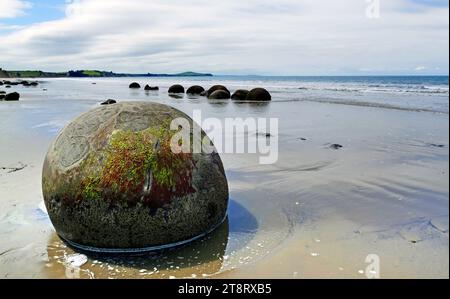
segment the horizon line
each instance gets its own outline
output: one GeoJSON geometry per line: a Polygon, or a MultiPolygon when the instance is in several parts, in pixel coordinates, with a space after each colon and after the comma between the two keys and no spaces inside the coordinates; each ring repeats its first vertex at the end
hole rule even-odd
{"type": "Polygon", "coordinates": [[[321,74],[310,75],[300,74],[293,75],[283,74],[284,75],[276,74],[228,74],[208,72],[186,71],[169,73],[161,72],[119,72],[108,70],[108,71],[96,69],[72,69],[65,71],[43,71],[39,69],[11,70],[0,68],[0,70],[7,72],[28,72],[26,71],[34,72],[32,71],[47,73],[67,73],[70,71],[97,71],[101,72],[117,74],[122,75],[145,75],[149,74],[158,75],[176,75],[186,73],[206,74],[216,76],[226,76],[255,77],[398,77],[402,76],[413,77],[427,76],[442,77],[449,77],[449,73],[445,74],[435,74],[431,73],[419,74],[408,73],[388,74],[379,73],[375,74],[321,74]]]}

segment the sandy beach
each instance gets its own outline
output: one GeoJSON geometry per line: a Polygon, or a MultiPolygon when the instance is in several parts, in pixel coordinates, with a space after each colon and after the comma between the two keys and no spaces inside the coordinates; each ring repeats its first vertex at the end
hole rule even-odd
{"type": "MultiPolygon", "coordinates": [[[[391,94],[379,93],[344,96],[355,100],[343,102],[339,96],[333,100],[320,93],[304,94],[300,83],[283,85],[279,82],[213,78],[235,90],[241,87],[264,85],[272,94],[273,102],[257,105],[227,101],[212,101],[199,97],[169,98],[166,89],[175,79],[159,79],[160,92],[129,91],[129,78],[111,79],[47,79],[36,88],[16,87],[22,96],[19,102],[0,102],[0,240],[0,278],[7,278],[323,278],[366,278],[366,257],[372,254],[380,257],[380,277],[385,278],[449,278],[449,272],[449,185],[448,86],[446,98],[436,104],[416,105],[424,96],[399,95],[390,100],[391,94]],[[228,219],[218,230],[201,240],[182,248],[135,257],[107,256],[82,255],[67,247],[57,236],[45,210],[41,188],[42,165],[47,149],[60,130],[77,115],[97,106],[108,97],[120,101],[138,100],[160,102],[174,107],[192,116],[193,109],[200,109],[205,117],[275,117],[279,119],[279,160],[274,165],[261,165],[254,154],[221,154],[231,194],[228,219]],[[411,99],[408,106],[398,106],[403,97],[411,99]],[[340,144],[342,148],[332,148],[332,144],[340,144]]],[[[194,81],[179,79],[182,84],[212,85],[213,81],[194,81]]],[[[340,92],[327,90],[326,95],[340,92]]]]}

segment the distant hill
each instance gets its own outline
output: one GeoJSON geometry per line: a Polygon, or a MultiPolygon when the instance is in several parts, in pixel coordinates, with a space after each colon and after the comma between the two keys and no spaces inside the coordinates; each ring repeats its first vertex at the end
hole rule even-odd
{"type": "Polygon", "coordinates": [[[3,78],[38,78],[42,77],[46,78],[59,77],[64,77],[68,74],[64,72],[57,73],[38,71],[33,70],[21,71],[11,71],[1,70],[0,68],[0,77],[3,78]]]}
{"type": "Polygon", "coordinates": [[[189,77],[210,76],[214,76],[209,73],[198,73],[189,71],[181,73],[173,74],[166,74],[150,73],[140,74],[120,73],[116,73],[108,71],[91,70],[73,70],[66,72],[47,72],[31,70],[27,70],[23,71],[19,70],[15,71],[15,70],[8,71],[0,69],[0,78],[50,78],[73,77],[90,77],[94,78],[103,77],[189,77]]]}

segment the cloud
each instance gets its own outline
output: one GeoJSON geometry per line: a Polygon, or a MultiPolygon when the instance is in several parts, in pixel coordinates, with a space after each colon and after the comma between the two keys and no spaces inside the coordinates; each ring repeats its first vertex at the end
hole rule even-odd
{"type": "Polygon", "coordinates": [[[173,72],[191,70],[219,73],[290,74],[338,74],[359,73],[363,70],[368,70],[372,73],[395,73],[408,72],[418,65],[448,70],[448,6],[430,5],[418,0],[397,0],[381,1],[380,18],[371,19],[366,16],[367,2],[362,0],[277,0],[229,0],[225,1],[211,0],[151,0],[81,0],[70,3],[66,8],[66,17],[55,21],[39,23],[1,35],[0,64],[5,68],[37,68],[53,70],[63,70],[81,68],[92,68],[128,72],[173,72]]]}
{"type": "Polygon", "coordinates": [[[0,19],[5,18],[13,18],[24,15],[26,10],[32,7],[32,4],[26,1],[16,0],[1,0],[0,3],[0,19]]]}

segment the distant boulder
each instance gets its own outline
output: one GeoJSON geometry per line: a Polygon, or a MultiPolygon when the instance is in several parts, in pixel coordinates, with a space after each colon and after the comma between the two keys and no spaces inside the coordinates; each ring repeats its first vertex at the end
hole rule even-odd
{"type": "Polygon", "coordinates": [[[201,95],[205,90],[202,86],[196,85],[195,85],[188,88],[186,93],[188,94],[195,95],[201,95]]]}
{"type": "Polygon", "coordinates": [[[209,95],[208,99],[230,99],[230,95],[229,91],[225,90],[216,90],[209,95]]]}
{"type": "Polygon", "coordinates": [[[30,82],[26,81],[21,81],[20,84],[22,84],[24,86],[30,86],[30,82]]]}
{"type": "Polygon", "coordinates": [[[39,83],[34,81],[35,82],[30,82],[30,85],[33,86],[38,86],[39,83]]]}
{"type": "Polygon", "coordinates": [[[6,94],[5,98],[3,99],[6,101],[18,101],[20,97],[20,94],[16,92],[14,92],[12,93],[6,94]]]}
{"type": "Polygon", "coordinates": [[[331,144],[330,147],[330,149],[338,150],[343,148],[343,146],[339,144],[331,144]]]}
{"type": "Polygon", "coordinates": [[[134,82],[130,84],[129,87],[130,88],[134,89],[138,89],[141,88],[140,84],[136,82],[134,82]]]}
{"type": "Polygon", "coordinates": [[[249,91],[248,90],[238,89],[240,90],[236,90],[231,97],[232,100],[245,101],[249,93],[249,91]]]}
{"type": "Polygon", "coordinates": [[[271,96],[269,92],[266,89],[262,88],[254,88],[256,89],[252,89],[248,94],[246,98],[246,101],[271,101],[271,96]]]}
{"type": "Polygon", "coordinates": [[[184,93],[185,91],[184,87],[182,85],[176,84],[177,85],[173,85],[169,88],[168,92],[171,93],[184,93]]]}
{"type": "Polygon", "coordinates": [[[101,105],[107,105],[116,104],[117,102],[118,101],[111,99],[109,99],[101,103],[101,105]]]}
{"type": "Polygon", "coordinates": [[[214,92],[218,90],[222,90],[227,92],[230,93],[228,89],[225,86],[221,85],[216,85],[212,86],[212,87],[208,89],[207,95],[208,97],[214,92]]]}
{"type": "Polygon", "coordinates": [[[149,91],[154,91],[159,90],[159,87],[155,86],[155,87],[150,86],[147,84],[144,88],[144,90],[149,91]]]}

